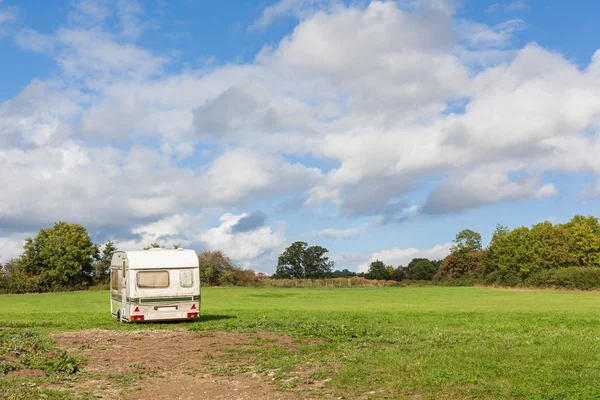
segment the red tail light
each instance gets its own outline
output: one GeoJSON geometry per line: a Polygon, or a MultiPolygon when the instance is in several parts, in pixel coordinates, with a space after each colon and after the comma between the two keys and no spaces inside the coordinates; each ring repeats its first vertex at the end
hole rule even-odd
{"type": "Polygon", "coordinates": [[[140,311],[139,307],[136,307],[134,311],[135,312],[140,312],[140,311]]]}
{"type": "Polygon", "coordinates": [[[197,308],[195,304],[193,304],[191,308],[192,310],[196,310],[197,308]]]}
{"type": "Polygon", "coordinates": [[[142,315],[137,315],[135,316],[131,316],[130,319],[132,321],[144,321],[144,316],[142,315]]]}
{"type": "Polygon", "coordinates": [[[187,313],[187,317],[190,318],[197,318],[199,317],[199,313],[195,312],[191,312],[193,313],[187,313]]]}

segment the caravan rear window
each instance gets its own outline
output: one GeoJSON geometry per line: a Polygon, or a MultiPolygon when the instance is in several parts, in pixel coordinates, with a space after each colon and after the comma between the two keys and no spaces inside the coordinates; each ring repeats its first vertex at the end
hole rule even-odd
{"type": "Polygon", "coordinates": [[[144,271],[137,273],[137,286],[140,288],[165,288],[169,287],[169,271],[144,271]]]}
{"type": "Polygon", "coordinates": [[[180,283],[181,287],[186,288],[188,288],[193,287],[194,283],[193,276],[193,270],[181,270],[180,273],[180,283]]]}
{"type": "Polygon", "coordinates": [[[111,288],[116,291],[119,289],[118,274],[118,270],[112,270],[111,273],[111,288]]]}

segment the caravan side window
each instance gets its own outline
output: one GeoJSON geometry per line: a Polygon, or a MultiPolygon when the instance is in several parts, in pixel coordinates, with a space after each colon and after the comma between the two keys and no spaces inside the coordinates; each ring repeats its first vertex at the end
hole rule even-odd
{"type": "Polygon", "coordinates": [[[119,287],[118,282],[118,270],[111,270],[111,289],[117,291],[118,291],[119,287]]]}
{"type": "Polygon", "coordinates": [[[144,271],[137,273],[137,284],[138,288],[165,288],[169,287],[169,271],[144,271]]]}
{"type": "Polygon", "coordinates": [[[193,277],[193,273],[194,271],[190,269],[186,270],[180,270],[180,283],[181,287],[186,288],[194,287],[193,286],[194,282],[193,277]]]}

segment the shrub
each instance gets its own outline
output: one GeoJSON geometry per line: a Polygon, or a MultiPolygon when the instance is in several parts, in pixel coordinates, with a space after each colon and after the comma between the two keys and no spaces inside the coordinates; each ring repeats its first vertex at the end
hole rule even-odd
{"type": "Polygon", "coordinates": [[[571,268],[566,268],[555,270],[554,273],[555,286],[558,287],[572,289],[588,290],[596,288],[600,288],[600,268],[570,267],[571,268]]]}

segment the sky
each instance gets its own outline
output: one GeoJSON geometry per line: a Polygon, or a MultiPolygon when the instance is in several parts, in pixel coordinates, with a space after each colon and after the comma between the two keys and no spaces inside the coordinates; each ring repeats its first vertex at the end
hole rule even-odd
{"type": "Polygon", "coordinates": [[[521,0],[401,0],[395,1],[287,0],[210,2],[202,0],[55,0],[45,9],[35,0],[0,0],[0,252],[0,262],[20,255],[24,240],[57,221],[83,224],[97,244],[112,239],[121,250],[139,249],[155,241],[167,246],[178,243],[198,251],[221,250],[242,267],[271,274],[284,247],[299,240],[326,247],[337,268],[363,272],[377,258],[392,266],[405,265],[414,257],[443,258],[460,229],[480,231],[485,245],[498,223],[512,228],[547,221],[563,223],[576,214],[600,214],[600,173],[600,3],[595,1],[521,0]]]}

